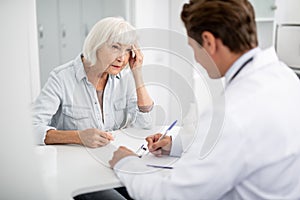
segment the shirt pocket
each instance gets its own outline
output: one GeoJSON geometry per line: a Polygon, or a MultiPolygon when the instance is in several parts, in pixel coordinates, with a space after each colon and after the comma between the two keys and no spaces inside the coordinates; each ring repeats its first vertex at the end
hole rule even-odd
{"type": "Polygon", "coordinates": [[[66,130],[83,130],[89,128],[91,128],[91,109],[87,108],[75,107],[63,107],[62,111],[63,117],[63,128],[66,130]]]}
{"type": "Polygon", "coordinates": [[[115,101],[114,104],[114,120],[117,127],[118,128],[122,127],[123,123],[124,124],[126,120],[127,111],[126,106],[126,101],[122,99],[121,100],[115,101]]]}

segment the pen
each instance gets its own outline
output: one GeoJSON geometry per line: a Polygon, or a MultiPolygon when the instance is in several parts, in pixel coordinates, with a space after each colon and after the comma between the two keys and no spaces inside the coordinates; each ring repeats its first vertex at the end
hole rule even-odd
{"type": "Polygon", "coordinates": [[[177,120],[175,120],[165,132],[158,140],[159,141],[165,137],[168,132],[172,129],[177,122],[177,120]]]}
{"type": "Polygon", "coordinates": [[[168,169],[173,169],[173,167],[168,166],[164,166],[156,165],[146,164],[146,166],[155,168],[168,169]]]}
{"type": "Polygon", "coordinates": [[[144,143],[136,152],[136,153],[140,159],[142,157],[144,153],[147,149],[148,148],[144,147],[144,143]]]}

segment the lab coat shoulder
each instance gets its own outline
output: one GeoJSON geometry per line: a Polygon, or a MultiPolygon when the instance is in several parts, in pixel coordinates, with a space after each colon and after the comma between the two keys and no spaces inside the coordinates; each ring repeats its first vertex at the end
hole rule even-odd
{"type": "Polygon", "coordinates": [[[287,152],[291,153],[296,152],[299,145],[289,138],[296,137],[296,133],[299,129],[295,119],[299,119],[300,115],[300,110],[294,108],[300,100],[300,87],[299,80],[293,72],[286,65],[279,61],[273,49],[268,49],[255,56],[253,62],[249,64],[241,74],[230,86],[226,88],[226,109],[230,114],[231,118],[236,118],[233,120],[238,122],[245,140],[245,144],[250,150],[244,155],[249,169],[253,170],[283,158],[287,152]],[[284,143],[292,145],[288,147],[284,145],[284,143]]]}

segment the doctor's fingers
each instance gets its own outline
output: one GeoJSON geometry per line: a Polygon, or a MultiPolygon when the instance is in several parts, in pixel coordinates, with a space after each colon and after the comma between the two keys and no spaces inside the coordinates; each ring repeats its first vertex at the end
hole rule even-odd
{"type": "MultiPolygon", "coordinates": [[[[171,140],[170,136],[165,136],[164,138],[159,141],[155,142],[152,146],[152,151],[154,151],[160,148],[164,148],[165,147],[170,146],[171,140]]],[[[149,147],[149,151],[151,151],[150,149],[149,147]]]]}
{"type": "Polygon", "coordinates": [[[158,141],[162,134],[160,133],[156,133],[158,134],[151,135],[145,138],[147,139],[145,139],[148,143],[148,148],[152,147],[153,143],[156,143],[154,142],[158,141]]]}
{"type": "Polygon", "coordinates": [[[158,157],[162,156],[163,152],[162,154],[162,150],[160,147],[159,149],[151,152],[152,154],[158,157]]]}

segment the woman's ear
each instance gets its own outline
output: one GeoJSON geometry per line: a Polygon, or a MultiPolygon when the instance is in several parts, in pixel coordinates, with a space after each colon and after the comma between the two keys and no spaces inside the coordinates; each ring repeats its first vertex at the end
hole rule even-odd
{"type": "Polygon", "coordinates": [[[204,31],[202,34],[202,39],[203,43],[202,44],[203,48],[205,48],[205,49],[210,55],[214,55],[216,53],[217,47],[216,39],[214,35],[210,32],[208,31],[204,31]]]}

